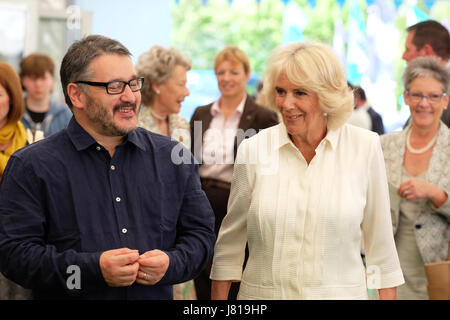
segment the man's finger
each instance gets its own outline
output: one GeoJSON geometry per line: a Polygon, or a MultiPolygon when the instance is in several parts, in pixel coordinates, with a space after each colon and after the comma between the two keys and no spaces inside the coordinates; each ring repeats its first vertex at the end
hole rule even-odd
{"type": "Polygon", "coordinates": [[[127,265],[120,267],[120,269],[118,273],[118,276],[123,277],[132,276],[136,277],[139,267],[139,263],[137,262],[134,263],[129,265],[127,265]]]}
{"type": "Polygon", "coordinates": [[[152,250],[146,252],[139,257],[144,258],[148,258],[161,255],[162,254],[166,254],[163,251],[156,249],[152,250]]]}
{"type": "Polygon", "coordinates": [[[138,261],[141,265],[152,268],[159,268],[163,267],[169,262],[169,258],[167,254],[161,251],[157,250],[155,252],[150,251],[140,256],[138,261]]]}
{"type": "Polygon", "coordinates": [[[132,253],[137,253],[140,251],[136,250],[127,248],[118,248],[120,249],[115,249],[107,251],[112,255],[120,255],[132,253]]]}
{"type": "Polygon", "coordinates": [[[125,253],[124,253],[116,255],[110,258],[118,265],[123,266],[131,264],[134,264],[139,259],[139,255],[138,251],[133,252],[125,253]]]}

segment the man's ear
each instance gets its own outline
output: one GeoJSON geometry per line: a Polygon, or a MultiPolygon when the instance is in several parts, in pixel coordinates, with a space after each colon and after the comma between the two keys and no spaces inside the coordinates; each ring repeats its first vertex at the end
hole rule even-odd
{"type": "Polygon", "coordinates": [[[74,108],[80,109],[84,109],[85,106],[86,96],[82,89],[76,84],[74,83],[69,83],[67,86],[67,93],[71,101],[74,108]]]}
{"type": "Polygon", "coordinates": [[[424,56],[437,56],[436,52],[434,50],[430,44],[425,44],[420,51],[421,52],[422,52],[424,56]]]}

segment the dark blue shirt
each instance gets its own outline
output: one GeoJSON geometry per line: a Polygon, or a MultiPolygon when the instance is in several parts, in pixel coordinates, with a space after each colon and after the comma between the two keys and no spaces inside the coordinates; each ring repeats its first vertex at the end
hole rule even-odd
{"type": "Polygon", "coordinates": [[[138,128],[127,136],[122,144],[116,147],[113,157],[101,146],[72,118],[67,128],[45,139],[20,150],[11,157],[5,170],[0,186],[0,271],[8,278],[27,288],[31,288],[35,299],[55,298],[104,299],[172,299],[172,285],[196,277],[211,258],[215,239],[214,230],[214,214],[200,184],[198,169],[189,150],[183,148],[185,163],[171,159],[179,152],[180,145],[166,137],[138,128]],[[109,287],[103,279],[98,259],[103,251],[124,247],[139,250],[140,254],[153,249],[164,250],[171,260],[167,272],[157,285],[145,286],[135,283],[129,287],[115,288],[109,287]],[[74,288],[76,273],[71,265],[79,269],[81,289],[74,288]]]}

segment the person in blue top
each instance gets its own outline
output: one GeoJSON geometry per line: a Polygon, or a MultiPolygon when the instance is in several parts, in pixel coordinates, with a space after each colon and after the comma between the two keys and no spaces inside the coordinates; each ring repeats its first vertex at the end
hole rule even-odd
{"type": "Polygon", "coordinates": [[[33,53],[24,58],[20,64],[20,74],[22,86],[26,93],[25,100],[25,112],[21,121],[25,127],[34,135],[32,141],[38,140],[43,137],[38,133],[42,131],[45,138],[62,129],[66,128],[72,115],[69,108],[65,104],[57,102],[51,99],[51,95],[54,89],[55,80],[54,75],[55,66],[53,60],[48,55],[37,53],[33,53]]]}
{"type": "Polygon", "coordinates": [[[60,74],[65,98],[74,115],[67,128],[12,155],[5,170],[0,187],[0,270],[5,277],[31,290],[33,299],[173,299],[172,285],[190,280],[198,275],[212,256],[215,240],[213,211],[201,187],[197,164],[189,150],[171,139],[137,127],[143,79],[137,77],[129,52],[121,43],[105,37],[93,35],[76,42],[70,47],[62,62],[60,74]]]}

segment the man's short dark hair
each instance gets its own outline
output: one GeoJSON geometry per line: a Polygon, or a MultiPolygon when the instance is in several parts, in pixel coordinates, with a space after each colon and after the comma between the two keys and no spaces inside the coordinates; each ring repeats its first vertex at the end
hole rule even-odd
{"type": "Polygon", "coordinates": [[[20,63],[20,72],[19,74],[22,80],[26,76],[44,77],[46,72],[49,72],[54,77],[54,71],[55,65],[51,57],[45,54],[37,53],[33,53],[24,58],[20,63]]]}
{"type": "Polygon", "coordinates": [[[354,89],[355,98],[356,97],[358,97],[360,100],[365,101],[367,100],[366,97],[365,91],[360,87],[359,86],[354,89]]]}
{"type": "Polygon", "coordinates": [[[416,24],[407,28],[407,31],[410,32],[414,31],[414,36],[412,42],[416,46],[417,50],[421,50],[426,44],[430,45],[439,57],[446,61],[450,58],[450,37],[449,32],[443,25],[436,21],[432,20],[427,20],[416,24]]]}
{"type": "Polygon", "coordinates": [[[107,54],[116,54],[130,56],[132,55],[127,48],[117,41],[100,35],[90,35],[72,44],[63,59],[60,70],[60,75],[65,101],[72,110],[73,106],[67,91],[67,84],[81,80],[86,81],[90,80],[93,76],[88,68],[91,62],[97,57],[107,54]]]}

